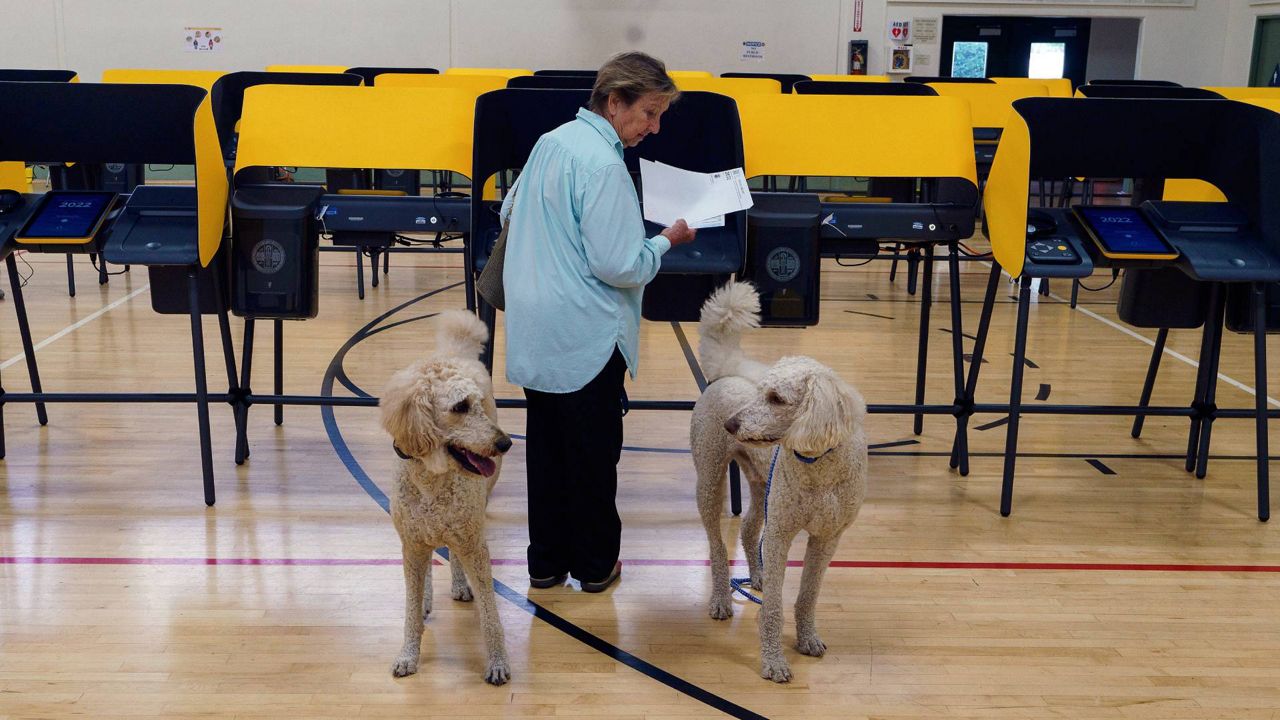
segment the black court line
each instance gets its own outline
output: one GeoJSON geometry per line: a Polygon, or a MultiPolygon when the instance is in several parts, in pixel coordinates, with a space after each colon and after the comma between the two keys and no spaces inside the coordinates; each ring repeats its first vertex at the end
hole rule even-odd
{"type": "Polygon", "coordinates": [[[1007,416],[1002,418],[1001,418],[982,425],[976,426],[975,429],[979,431],[985,431],[1007,424],[1011,419],[1007,416]]]}
{"type": "MultiPolygon", "coordinates": [[[[1039,366],[1029,358],[1024,356],[1023,361],[1025,366],[1034,369],[1039,369],[1039,366]]],[[[1010,357],[1014,357],[1014,353],[1009,353],[1010,357]]]]}
{"type": "Polygon", "coordinates": [[[1116,475],[1117,473],[1099,460],[1094,458],[1089,458],[1085,461],[1104,475],[1116,475]]]}
{"type": "Polygon", "coordinates": [[[1049,398],[1051,391],[1051,385],[1047,383],[1040,383],[1035,399],[1039,401],[1043,401],[1049,398]]]}
{"type": "Polygon", "coordinates": [[[898,441],[874,444],[868,446],[869,450],[885,449],[895,447],[907,446],[920,444],[918,440],[912,439],[898,441]]]}
{"type": "Polygon", "coordinates": [[[705,390],[708,384],[706,377],[701,369],[697,358],[679,322],[672,321],[671,325],[691,371],[698,386],[700,392],[705,390]]]}
{"type": "Polygon", "coordinates": [[[895,318],[891,316],[882,315],[873,313],[845,309],[847,310],[843,311],[850,314],[854,314],[872,317],[889,320],[894,320],[895,318]]]}
{"type": "MultiPolygon", "coordinates": [[[[975,336],[968,333],[962,331],[961,334],[963,338],[965,338],[976,341],[978,338],[975,336]]],[[[953,332],[951,328],[946,327],[942,327],[938,329],[945,333],[950,334],[953,332]]]]}
{"type": "MultiPolygon", "coordinates": [[[[763,716],[689,682],[642,659],[614,645],[542,606],[495,578],[493,582],[496,593],[527,613],[601,653],[681,693],[732,717],[750,720],[765,720],[763,716]]],[[[337,425],[332,406],[322,406],[324,425],[332,446],[348,470],[364,490],[385,512],[389,512],[389,498],[365,472],[350,450],[337,425]]],[[[460,282],[430,292],[405,302],[380,315],[355,333],[335,354],[326,371],[322,385],[322,396],[332,396],[333,385],[347,354],[358,344],[378,331],[374,329],[380,322],[403,309],[440,292],[458,287],[460,282]]],[[[677,335],[684,339],[677,325],[677,335]]],[[[448,557],[447,552],[440,552],[442,557],[448,557]]]]}

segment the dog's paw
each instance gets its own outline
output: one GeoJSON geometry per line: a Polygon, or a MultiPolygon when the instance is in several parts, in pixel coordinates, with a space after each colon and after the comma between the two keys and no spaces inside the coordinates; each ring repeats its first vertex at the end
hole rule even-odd
{"type": "Polygon", "coordinates": [[[734,615],[732,605],[728,597],[712,598],[709,604],[709,613],[711,618],[717,620],[726,620],[734,615]]]}
{"type": "Polygon", "coordinates": [[[454,600],[462,602],[471,602],[474,598],[473,592],[469,585],[465,584],[453,586],[451,590],[451,596],[454,600]]]}
{"type": "Polygon", "coordinates": [[[825,645],[815,633],[806,637],[801,637],[797,639],[796,648],[802,654],[813,657],[822,657],[825,653],[826,649],[825,645]]]}
{"type": "Polygon", "coordinates": [[[402,655],[393,663],[392,670],[393,677],[404,677],[416,673],[418,669],[418,658],[406,655],[402,655]]]}
{"type": "Polygon", "coordinates": [[[761,675],[764,678],[777,683],[784,683],[789,682],[792,678],[791,669],[785,659],[780,657],[775,659],[771,659],[767,658],[763,659],[761,675]]]}
{"type": "Polygon", "coordinates": [[[490,660],[485,672],[484,679],[486,683],[497,686],[506,684],[510,678],[510,670],[506,657],[490,660]]]}

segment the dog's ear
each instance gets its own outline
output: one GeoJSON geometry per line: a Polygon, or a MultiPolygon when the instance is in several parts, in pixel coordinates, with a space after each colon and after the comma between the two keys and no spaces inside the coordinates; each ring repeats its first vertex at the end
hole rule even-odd
{"type": "Polygon", "coordinates": [[[801,401],[798,414],[783,439],[783,446],[807,456],[817,456],[842,443],[852,435],[855,427],[865,413],[865,404],[855,391],[832,372],[826,369],[809,375],[806,379],[804,396],[801,401]]]}
{"type": "Polygon", "coordinates": [[[431,472],[443,472],[446,468],[441,430],[436,423],[430,397],[427,391],[428,384],[423,363],[418,363],[396,373],[387,384],[379,403],[383,428],[390,434],[396,447],[406,455],[422,460],[431,472]]]}

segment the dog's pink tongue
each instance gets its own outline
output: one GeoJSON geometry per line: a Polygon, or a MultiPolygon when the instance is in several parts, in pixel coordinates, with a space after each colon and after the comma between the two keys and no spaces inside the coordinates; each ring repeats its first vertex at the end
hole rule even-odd
{"type": "Polygon", "coordinates": [[[467,460],[482,476],[489,477],[493,475],[496,470],[496,464],[492,459],[481,456],[464,449],[464,453],[467,460]]]}

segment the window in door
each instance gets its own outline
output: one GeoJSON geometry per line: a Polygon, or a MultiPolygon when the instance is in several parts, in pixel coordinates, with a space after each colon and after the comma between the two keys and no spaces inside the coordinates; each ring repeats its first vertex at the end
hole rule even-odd
{"type": "Polygon", "coordinates": [[[1031,42],[1030,47],[1027,78],[1047,78],[1058,79],[1063,77],[1065,65],[1066,51],[1066,43],[1056,42],[1031,42]]]}
{"type": "Polygon", "coordinates": [[[954,42],[953,47],[951,73],[951,77],[977,78],[986,78],[988,52],[988,42],[954,42]]]}

